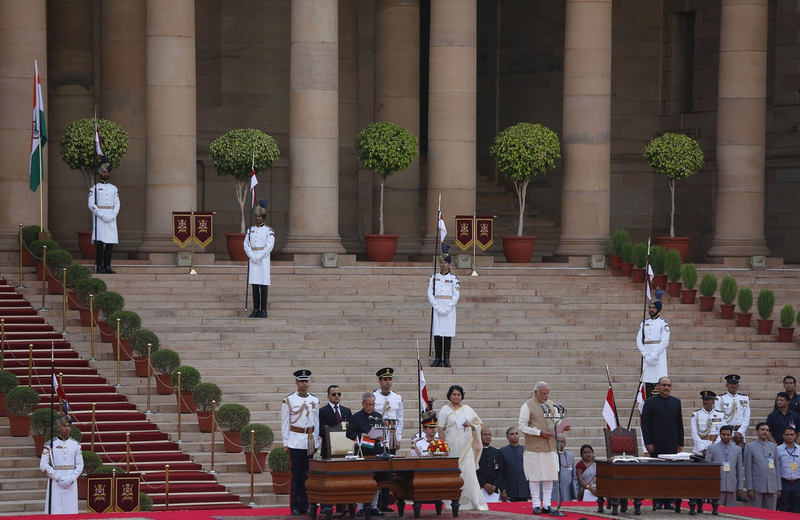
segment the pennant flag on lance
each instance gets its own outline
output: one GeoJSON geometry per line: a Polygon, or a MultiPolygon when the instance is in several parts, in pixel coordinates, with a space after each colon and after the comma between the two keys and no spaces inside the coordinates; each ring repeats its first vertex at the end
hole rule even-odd
{"type": "Polygon", "coordinates": [[[603,409],[603,416],[606,422],[606,429],[613,430],[617,428],[617,423],[613,392],[612,388],[609,384],[606,400],[603,409]]]}
{"type": "Polygon", "coordinates": [[[474,219],[473,215],[458,215],[455,217],[456,223],[456,228],[455,243],[465,252],[473,243],[474,237],[474,231],[473,227],[474,223],[474,219]]]}

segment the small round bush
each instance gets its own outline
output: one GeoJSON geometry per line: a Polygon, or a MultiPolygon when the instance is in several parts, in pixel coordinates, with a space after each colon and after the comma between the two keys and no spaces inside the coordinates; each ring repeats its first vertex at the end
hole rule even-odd
{"type": "Polygon", "coordinates": [[[221,406],[215,416],[221,430],[229,432],[240,431],[250,422],[251,414],[250,410],[244,405],[236,403],[228,403],[221,406]]]}
{"type": "Polygon", "coordinates": [[[44,247],[46,246],[49,254],[56,250],[60,248],[59,244],[55,241],[50,239],[46,239],[42,240],[37,240],[32,243],[29,248],[32,255],[36,258],[40,260],[43,258],[44,247]]]}
{"type": "Polygon", "coordinates": [[[82,454],[84,465],[83,475],[88,475],[95,474],[102,465],[102,460],[100,456],[96,453],[92,451],[86,450],[81,452],[82,454]]]}
{"type": "Polygon", "coordinates": [[[107,291],[107,285],[102,279],[92,277],[79,281],[76,287],[76,291],[79,297],[88,308],[89,302],[89,295],[92,294],[96,296],[102,292],[107,291]]]}
{"type": "Polygon", "coordinates": [[[56,419],[60,416],[60,411],[47,407],[49,408],[38,408],[31,413],[31,435],[41,435],[48,439],[52,437],[51,433],[51,428],[57,431],[56,419]]]}
{"type": "Polygon", "coordinates": [[[140,511],[152,511],[154,504],[152,498],[148,494],[144,492],[139,492],[140,504],[140,511]]]}
{"type": "Polygon", "coordinates": [[[219,405],[222,397],[222,391],[219,386],[214,383],[207,383],[199,382],[194,388],[192,392],[192,397],[198,411],[205,412],[211,412],[214,406],[214,401],[216,401],[216,405],[219,405]]]}
{"type": "Polygon", "coordinates": [[[756,304],[759,316],[762,320],[770,319],[774,310],[775,300],[774,290],[764,289],[759,291],[756,304]]]}
{"type": "Polygon", "coordinates": [[[71,253],[62,249],[58,249],[51,251],[48,247],[47,264],[48,269],[51,275],[61,281],[63,280],[63,269],[72,264],[73,258],[71,253]]]}
{"type": "Polygon", "coordinates": [[[160,350],[160,342],[157,335],[149,329],[140,328],[133,331],[128,338],[132,350],[137,357],[147,357],[148,353],[148,344],[152,345],[151,346],[150,354],[154,354],[160,350]]]}
{"type": "Polygon", "coordinates": [[[201,374],[196,368],[186,365],[182,365],[175,370],[172,374],[172,383],[175,388],[183,392],[190,392],[194,390],[197,385],[201,382],[201,374]],[[178,373],[181,373],[181,380],[180,385],[178,385],[178,373]]]}
{"type": "Polygon", "coordinates": [[[141,317],[136,312],[132,311],[121,310],[113,313],[109,318],[108,323],[112,330],[116,333],[116,325],[117,319],[119,319],[120,329],[120,337],[122,338],[129,339],[132,333],[141,327],[141,317]]]}
{"type": "Polygon", "coordinates": [[[67,288],[77,292],[77,287],[81,281],[91,277],[91,272],[87,267],[81,264],[73,263],[66,266],[66,284],[67,288]]]}
{"type": "Polygon", "coordinates": [[[749,287],[744,287],[738,291],[737,304],[741,313],[745,314],[750,312],[753,302],[753,296],[752,291],[749,287]]]}
{"type": "Polygon", "coordinates": [[[40,396],[34,389],[28,386],[17,386],[9,391],[6,396],[5,405],[10,415],[19,416],[24,416],[31,415],[33,411],[37,408],[40,402],[40,396]]]}
{"type": "Polygon", "coordinates": [[[699,288],[699,292],[704,296],[709,297],[714,296],[717,288],[717,279],[714,275],[710,273],[706,273],[701,280],[699,288]]]}
{"type": "Polygon", "coordinates": [[[98,310],[102,318],[110,324],[111,317],[115,312],[123,310],[125,304],[123,296],[117,292],[107,290],[95,295],[94,302],[94,309],[98,310]]]}
{"type": "Polygon", "coordinates": [[[680,254],[677,250],[670,250],[666,252],[665,261],[665,270],[669,281],[674,283],[679,281],[681,276],[681,270],[682,264],[680,254]]]}
{"type": "Polygon", "coordinates": [[[686,263],[681,268],[681,278],[683,281],[684,288],[690,290],[694,289],[697,283],[698,274],[696,268],[696,266],[692,263],[686,263]]]}
{"type": "Polygon", "coordinates": [[[151,363],[157,372],[163,375],[172,375],[176,369],[180,366],[181,361],[178,353],[172,350],[166,349],[162,349],[152,355],[151,363]]]}
{"type": "Polygon", "coordinates": [[[273,449],[270,453],[267,460],[268,465],[271,471],[283,473],[288,473],[290,470],[290,466],[289,455],[282,449],[273,449]]]}
{"type": "Polygon", "coordinates": [[[720,296],[723,302],[728,305],[733,304],[734,301],[738,292],[738,288],[737,283],[734,277],[730,276],[725,276],[722,280],[720,286],[720,296]]]}
{"type": "Polygon", "coordinates": [[[17,377],[12,373],[7,370],[2,370],[4,371],[0,371],[0,394],[6,394],[12,389],[19,386],[19,381],[17,377]]]}
{"type": "Polygon", "coordinates": [[[795,320],[795,311],[793,305],[787,304],[781,309],[780,318],[780,322],[782,327],[787,328],[791,327],[795,320]]]}
{"type": "MultiPolygon", "coordinates": [[[[245,453],[251,451],[251,430],[255,432],[252,450],[256,452],[261,452],[271,447],[274,439],[274,435],[272,430],[269,426],[257,423],[250,423],[240,430],[241,438],[245,453]]],[[[282,448],[281,450],[272,450],[283,452],[282,448]]]]}
{"type": "MultiPolygon", "coordinates": [[[[25,247],[29,249],[32,243],[38,239],[41,229],[39,225],[28,225],[22,227],[21,231],[22,241],[25,247]]],[[[44,232],[47,233],[46,229],[44,232]]]]}

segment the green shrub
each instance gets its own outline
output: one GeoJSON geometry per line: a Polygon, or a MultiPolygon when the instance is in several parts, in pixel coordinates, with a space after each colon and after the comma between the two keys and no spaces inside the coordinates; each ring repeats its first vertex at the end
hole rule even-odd
{"type": "Polygon", "coordinates": [[[116,467],[112,466],[101,465],[100,467],[96,469],[95,474],[111,474],[115,472],[115,471],[118,473],[122,473],[122,470],[116,467]]]}
{"type": "Polygon", "coordinates": [[[721,282],[720,287],[720,296],[724,304],[728,305],[733,304],[737,294],[738,290],[737,282],[734,277],[730,276],[724,276],[721,282]]]}
{"type": "Polygon", "coordinates": [[[140,511],[152,511],[154,504],[152,498],[148,494],[144,492],[139,492],[140,507],[140,511]]]}
{"type": "MultiPolygon", "coordinates": [[[[241,438],[245,453],[251,451],[251,430],[255,432],[252,450],[256,452],[261,452],[272,446],[274,438],[273,431],[269,426],[257,423],[250,423],[240,430],[241,438]]],[[[284,451],[282,449],[274,451],[284,451]]]]}
{"type": "Polygon", "coordinates": [[[798,312],[796,318],[796,322],[799,326],[800,324],[800,312],[798,312]]]}
{"type": "Polygon", "coordinates": [[[763,289],[759,291],[756,303],[759,316],[762,320],[770,319],[774,310],[775,300],[775,296],[773,291],[768,289],[763,289]]]}
{"type": "Polygon", "coordinates": [[[666,262],[666,249],[662,246],[655,245],[651,247],[650,256],[650,263],[652,267],[654,274],[658,275],[665,274],[666,262]]]}
{"type": "Polygon", "coordinates": [[[47,264],[48,270],[50,271],[51,275],[61,281],[63,280],[63,269],[72,264],[73,258],[71,253],[62,249],[58,249],[51,251],[48,247],[47,264]]]}
{"type": "Polygon", "coordinates": [[[81,171],[88,188],[93,184],[93,176],[98,164],[94,140],[94,127],[96,121],[102,140],[102,148],[104,155],[108,158],[112,168],[116,170],[127,153],[128,135],[119,125],[112,121],[104,119],[83,118],[74,121],[65,128],[60,144],[60,151],[61,159],[73,170],[81,171]]]}
{"type": "Polygon", "coordinates": [[[620,254],[622,262],[627,263],[633,263],[633,245],[629,242],[627,242],[622,246],[620,254]]]}
{"type": "Polygon", "coordinates": [[[91,277],[91,272],[87,267],[82,264],[72,263],[66,266],[66,284],[67,288],[77,292],[77,287],[80,282],[91,277]]]}
{"type": "Polygon", "coordinates": [[[634,267],[640,269],[646,268],[645,267],[647,259],[647,245],[641,242],[637,243],[633,246],[633,257],[634,267]]]}
{"type": "Polygon", "coordinates": [[[6,394],[12,389],[19,386],[19,381],[17,377],[12,373],[6,370],[2,370],[4,371],[0,371],[0,394],[6,394]]]}
{"type": "Polygon", "coordinates": [[[60,247],[56,241],[49,239],[45,239],[43,240],[37,240],[32,243],[29,248],[32,255],[36,258],[40,260],[43,258],[43,253],[45,245],[49,254],[58,249],[60,249],[60,247]]]}
{"type": "Polygon", "coordinates": [[[129,342],[132,350],[137,357],[147,357],[148,353],[148,344],[151,344],[151,354],[154,354],[160,350],[160,341],[155,333],[147,329],[140,328],[133,331],[128,337],[129,342]]]}
{"type": "MultiPolygon", "coordinates": [[[[34,241],[38,240],[41,229],[39,225],[28,225],[22,227],[21,233],[23,245],[29,249],[34,241]]],[[[44,232],[47,233],[46,229],[44,232]]]]}
{"type": "Polygon", "coordinates": [[[682,264],[680,254],[677,250],[670,250],[666,252],[665,261],[665,270],[669,281],[674,283],[680,281],[681,277],[681,270],[682,264]]]}
{"type": "Polygon", "coordinates": [[[740,312],[745,314],[750,312],[753,302],[753,298],[752,291],[749,287],[744,287],[738,291],[737,304],[739,308],[740,312]]]}
{"type": "Polygon", "coordinates": [[[107,291],[107,286],[105,282],[98,278],[90,277],[83,280],[79,281],[76,287],[76,292],[87,308],[89,304],[89,295],[92,294],[96,296],[100,293],[107,291]]]}
{"type": "Polygon", "coordinates": [[[622,256],[622,250],[625,244],[631,244],[630,236],[628,231],[624,229],[616,229],[612,237],[612,248],[613,254],[618,256],[622,256]]]}
{"type": "Polygon", "coordinates": [[[717,279],[714,275],[710,273],[706,273],[701,280],[699,288],[699,291],[701,295],[708,297],[714,296],[717,288],[717,279]]]}
{"type": "Polygon", "coordinates": [[[183,392],[191,392],[201,381],[201,377],[200,373],[196,368],[186,365],[182,365],[175,370],[172,374],[172,383],[175,388],[183,392]],[[181,373],[181,382],[178,386],[178,373],[181,373]]]}
{"type": "Polygon", "coordinates": [[[795,320],[795,312],[793,306],[787,303],[782,309],[780,315],[780,322],[782,327],[787,328],[792,326],[795,320]]]}
{"type": "Polygon", "coordinates": [[[111,327],[111,317],[115,312],[123,310],[125,304],[123,296],[117,292],[107,290],[95,295],[94,300],[94,309],[99,311],[101,318],[109,323],[111,327]]]}
{"type": "Polygon", "coordinates": [[[696,266],[692,263],[687,263],[682,266],[681,271],[681,278],[683,281],[684,288],[690,290],[694,289],[697,283],[698,274],[696,268],[696,266]]]}
{"type": "Polygon", "coordinates": [[[38,408],[33,411],[31,415],[31,435],[42,435],[48,440],[52,437],[51,433],[51,425],[53,430],[57,431],[56,419],[58,418],[60,414],[59,410],[47,407],[49,408],[38,408]]]}
{"type": "Polygon", "coordinates": [[[40,402],[40,398],[38,392],[29,386],[17,386],[9,391],[6,396],[5,405],[10,415],[19,416],[24,416],[31,415],[33,411],[37,408],[40,402]]]}
{"type": "Polygon", "coordinates": [[[95,474],[102,465],[102,460],[100,456],[96,453],[92,451],[84,450],[82,454],[84,465],[83,475],[95,474]]]}
{"type": "Polygon", "coordinates": [[[240,431],[249,423],[251,415],[250,411],[246,406],[236,403],[230,403],[221,405],[215,417],[221,430],[229,432],[240,431]]]}
{"type": "MultiPolygon", "coordinates": [[[[269,454],[267,461],[269,467],[271,471],[282,473],[288,473],[290,470],[290,466],[289,455],[282,449],[273,449],[269,454]]],[[[244,434],[242,438],[244,442],[244,434]]]]}
{"type": "Polygon", "coordinates": [[[116,333],[116,322],[118,318],[120,321],[120,334],[121,338],[129,339],[132,333],[141,328],[141,317],[136,312],[132,311],[121,310],[113,313],[109,318],[108,323],[112,330],[116,333]]]}
{"type": "Polygon", "coordinates": [[[213,408],[213,402],[216,401],[216,405],[219,405],[222,397],[222,391],[219,386],[213,383],[207,383],[199,382],[194,388],[192,392],[192,397],[198,411],[205,412],[210,412],[213,408]]]}
{"type": "Polygon", "coordinates": [[[162,349],[152,355],[151,362],[154,369],[159,373],[163,375],[172,375],[176,369],[180,366],[181,361],[178,353],[172,350],[166,349],[162,349]]]}

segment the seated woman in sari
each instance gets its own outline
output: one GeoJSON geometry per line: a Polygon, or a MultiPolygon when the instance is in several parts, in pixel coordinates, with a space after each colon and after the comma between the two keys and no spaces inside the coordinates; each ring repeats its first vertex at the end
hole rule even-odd
{"type": "Polygon", "coordinates": [[[580,448],[581,461],[575,465],[582,496],[581,500],[587,502],[597,500],[596,493],[596,465],[594,459],[594,454],[593,449],[589,444],[585,444],[580,448]]]}

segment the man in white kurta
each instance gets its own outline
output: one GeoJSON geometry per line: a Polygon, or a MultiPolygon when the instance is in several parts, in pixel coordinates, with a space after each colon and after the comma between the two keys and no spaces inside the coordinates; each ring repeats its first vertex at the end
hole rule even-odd
{"type": "Polygon", "coordinates": [[[749,396],[738,392],[741,377],[737,374],[730,374],[725,376],[727,392],[716,397],[715,409],[723,413],[724,417],[725,423],[733,427],[733,440],[737,443],[746,440],[746,432],[749,425],[751,414],[749,403],[749,396]]]}
{"type": "Polygon", "coordinates": [[[434,337],[435,353],[435,360],[431,363],[432,367],[451,366],[450,357],[451,343],[456,331],[456,308],[460,295],[460,287],[458,278],[450,270],[451,255],[441,257],[440,272],[431,276],[427,292],[428,299],[433,309],[433,326],[432,333],[434,337]]]}
{"type": "Polygon", "coordinates": [[[319,399],[308,391],[311,374],[310,370],[301,369],[294,372],[295,382],[298,389],[284,398],[281,409],[281,427],[283,446],[284,450],[290,455],[291,465],[291,479],[290,506],[292,516],[298,516],[307,514],[309,505],[305,484],[309,467],[309,461],[319,446],[319,399]]]}
{"type": "Polygon", "coordinates": [[[246,234],[244,241],[244,249],[249,259],[248,272],[248,283],[252,285],[253,297],[253,311],[248,318],[268,318],[267,310],[268,290],[271,283],[270,270],[270,255],[275,243],[274,231],[264,223],[267,203],[266,199],[261,199],[255,209],[255,215],[256,225],[250,228],[246,234]]]}
{"type": "Polygon", "coordinates": [[[636,337],[636,343],[642,357],[642,381],[645,385],[646,394],[648,398],[653,395],[653,391],[661,377],[668,377],[667,360],[667,355],[666,351],[670,340],[670,331],[669,324],[660,315],[663,303],[659,300],[649,303],[649,318],[641,323],[636,337]],[[644,328],[644,336],[642,330],[644,328]]]}
{"type": "Polygon", "coordinates": [[[691,421],[691,432],[694,443],[693,453],[705,456],[707,448],[718,440],[720,428],[725,425],[724,416],[721,412],[714,410],[714,405],[716,394],[708,389],[700,392],[703,403],[703,407],[692,414],[691,421]]]}
{"type": "Polygon", "coordinates": [[[57,419],[58,435],[46,443],[40,459],[40,469],[49,477],[45,505],[45,514],[78,514],[78,490],[77,479],[81,474],[84,466],[80,444],[69,437],[71,426],[69,418],[62,415],[57,419]]]}
{"type": "Polygon", "coordinates": [[[119,193],[117,187],[109,182],[111,167],[107,158],[103,157],[102,162],[96,170],[100,180],[89,189],[88,206],[93,215],[93,229],[92,240],[94,241],[96,250],[95,259],[96,273],[115,274],[111,267],[111,263],[114,244],[118,243],[118,234],[116,221],[120,208],[119,193]]]}

